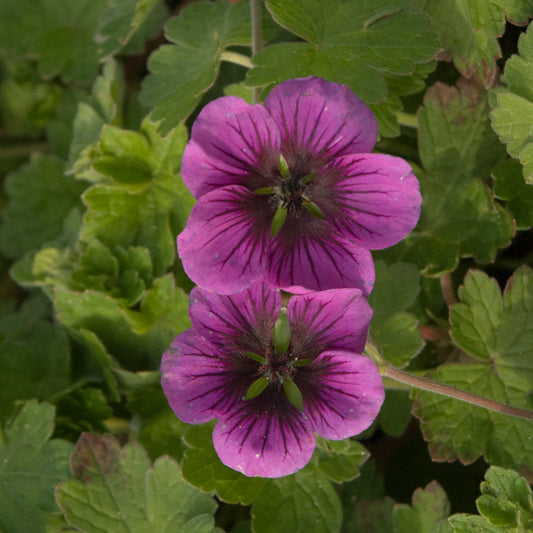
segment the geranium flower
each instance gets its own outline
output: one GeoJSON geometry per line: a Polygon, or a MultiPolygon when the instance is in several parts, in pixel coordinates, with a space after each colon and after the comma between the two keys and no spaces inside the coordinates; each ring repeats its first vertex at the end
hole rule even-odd
{"type": "Polygon", "coordinates": [[[238,97],[222,97],[205,106],[194,123],[190,141],[183,156],[182,175],[184,182],[198,201],[191,214],[185,229],[178,238],[178,252],[188,275],[198,285],[222,294],[236,293],[261,278],[274,286],[297,292],[303,288],[313,290],[350,287],[360,288],[366,296],[371,292],[374,280],[374,266],[369,250],[385,248],[398,242],[415,226],[419,216],[421,200],[418,183],[408,164],[400,158],[371,153],[377,138],[377,123],[372,113],[346,86],[312,77],[281,82],[270,92],[263,105],[250,105],[238,97]]]}
{"type": "Polygon", "coordinates": [[[163,389],[173,410],[182,421],[195,424],[218,418],[213,434],[214,447],[223,463],[249,476],[276,477],[290,474],[303,467],[309,460],[315,447],[315,432],[328,439],[339,440],[358,434],[369,426],[377,415],[385,396],[379,371],[371,360],[361,355],[372,311],[358,289],[334,289],[292,297],[282,310],[280,292],[263,284],[255,284],[243,292],[232,295],[217,295],[196,287],[191,293],[190,313],[192,328],[178,335],[163,356],[161,369],[163,389]]]}

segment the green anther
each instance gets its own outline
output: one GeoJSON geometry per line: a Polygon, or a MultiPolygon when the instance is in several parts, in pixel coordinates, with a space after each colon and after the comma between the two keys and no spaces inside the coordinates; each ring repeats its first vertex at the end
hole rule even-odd
{"type": "Polygon", "coordinates": [[[290,342],[290,328],[289,323],[287,317],[287,313],[286,308],[282,308],[274,326],[273,335],[273,343],[275,351],[280,355],[286,353],[288,349],[290,342]]]}
{"type": "Polygon", "coordinates": [[[312,361],[311,359],[303,358],[301,359],[295,359],[293,363],[293,366],[296,367],[304,367],[309,365],[312,361]]]}
{"type": "Polygon", "coordinates": [[[275,194],[276,191],[274,187],[262,187],[264,188],[260,188],[254,191],[255,194],[260,195],[266,195],[275,194]]]}
{"type": "Polygon", "coordinates": [[[266,364],[267,362],[267,360],[263,357],[253,352],[245,352],[246,357],[247,357],[250,359],[262,364],[266,364]]]}
{"type": "Polygon", "coordinates": [[[284,224],[287,214],[287,209],[280,205],[276,211],[276,212],[272,221],[271,228],[271,237],[273,237],[280,231],[284,224]]]}
{"type": "Polygon", "coordinates": [[[285,158],[280,153],[278,161],[278,167],[280,174],[283,179],[286,179],[290,177],[290,170],[287,162],[285,158]]]}
{"type": "Polygon", "coordinates": [[[323,212],[322,211],[314,202],[310,201],[304,201],[302,205],[314,216],[321,219],[325,219],[326,218],[323,212]]]}
{"type": "Polygon", "coordinates": [[[246,400],[259,396],[262,392],[266,389],[270,382],[265,376],[262,376],[257,379],[250,385],[244,398],[246,400]]]}
{"type": "Polygon", "coordinates": [[[301,410],[303,410],[303,400],[301,392],[295,382],[290,379],[285,379],[283,382],[284,391],[289,401],[296,407],[301,410]]]}
{"type": "Polygon", "coordinates": [[[305,176],[299,180],[302,184],[306,185],[312,181],[318,175],[317,173],[313,173],[305,176]]]}

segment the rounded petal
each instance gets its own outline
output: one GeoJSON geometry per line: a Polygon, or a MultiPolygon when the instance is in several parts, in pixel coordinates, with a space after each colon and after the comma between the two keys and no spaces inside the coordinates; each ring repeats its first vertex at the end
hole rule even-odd
{"type": "Polygon", "coordinates": [[[328,439],[339,440],[356,435],[368,428],[377,416],[385,396],[382,380],[376,365],[368,358],[351,353],[338,351],[326,351],[317,360],[302,369],[295,380],[302,393],[305,411],[312,423],[314,430],[321,436],[328,439]]]}
{"type": "Polygon", "coordinates": [[[279,291],[260,283],[256,283],[244,291],[231,295],[218,295],[200,288],[196,287],[191,291],[189,312],[193,326],[197,332],[211,343],[227,351],[240,350],[263,353],[271,346],[273,328],[281,307],[281,297],[279,291]]]}
{"type": "Polygon", "coordinates": [[[333,157],[350,154],[371,152],[377,139],[377,122],[370,109],[346,86],[313,77],[283,81],[272,90],[265,100],[265,106],[279,126],[284,154],[288,161],[297,161],[303,154],[324,160],[333,157]]]}
{"type": "MultiPolygon", "coordinates": [[[[213,346],[190,328],[176,337],[171,345],[163,355],[161,366],[162,380],[162,387],[171,407],[175,413],[183,422],[196,424],[205,422],[214,418],[221,412],[229,411],[240,399],[253,379],[252,376],[242,382],[238,379],[246,368],[240,371],[234,367],[231,360],[226,357],[213,346]]],[[[248,362],[243,360],[243,365],[248,362]]]]}
{"type": "Polygon", "coordinates": [[[323,208],[330,214],[334,212],[335,224],[344,234],[353,238],[363,247],[371,249],[381,249],[394,245],[405,237],[417,224],[421,207],[421,198],[418,181],[409,165],[401,158],[380,154],[367,154],[358,156],[348,156],[337,162],[344,177],[332,186],[331,194],[321,194],[322,206],[326,200],[328,205],[323,208]]]}
{"type": "Polygon", "coordinates": [[[287,312],[291,333],[291,348],[292,352],[308,358],[310,353],[319,354],[326,350],[340,349],[358,353],[363,351],[366,341],[368,330],[373,311],[359,289],[333,289],[303,295],[291,298],[287,306],[287,312]]]}
{"type": "Polygon", "coordinates": [[[258,397],[242,402],[240,407],[228,416],[220,417],[213,432],[213,440],[216,452],[224,464],[250,477],[255,476],[275,478],[291,474],[300,469],[309,462],[316,444],[315,435],[304,413],[290,404],[283,393],[269,395],[265,392],[258,397]],[[273,402],[268,402],[269,397],[273,402]]]}
{"type": "Polygon", "coordinates": [[[374,265],[370,252],[335,232],[329,222],[315,217],[306,211],[301,209],[297,217],[288,216],[282,229],[276,236],[271,246],[269,261],[268,282],[290,292],[303,292],[302,288],[313,291],[337,288],[359,288],[367,297],[372,290],[375,277],[374,265]]]}
{"type": "Polygon", "coordinates": [[[211,192],[201,197],[193,209],[184,230],[178,237],[178,253],[182,261],[185,271],[192,281],[206,289],[223,294],[235,293],[246,288],[253,282],[260,279],[265,269],[264,264],[268,249],[271,215],[268,205],[265,209],[265,197],[257,195],[242,186],[228,186],[211,192]]]}
{"type": "Polygon", "coordinates": [[[269,185],[260,171],[277,167],[280,142],[278,128],[262,105],[250,105],[240,98],[230,96],[216,99],[204,107],[193,124],[190,141],[185,150],[182,161],[181,172],[183,180],[193,195],[197,198],[219,187],[229,185],[245,185],[254,190],[269,185]]]}

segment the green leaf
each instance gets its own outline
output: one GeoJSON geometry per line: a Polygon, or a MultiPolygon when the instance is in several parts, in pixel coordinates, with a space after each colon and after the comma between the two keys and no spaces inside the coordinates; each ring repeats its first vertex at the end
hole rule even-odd
{"type": "MultiPolygon", "coordinates": [[[[280,82],[286,79],[311,75],[346,84],[367,104],[376,104],[385,100],[388,93],[386,73],[402,75],[394,81],[396,87],[413,84],[413,78],[417,79],[416,90],[421,90],[422,77],[428,72],[419,73],[418,65],[430,62],[438,48],[436,37],[429,26],[429,20],[425,15],[408,10],[408,1],[381,0],[377,2],[329,2],[327,7],[319,0],[269,0],[266,5],[273,17],[281,25],[307,42],[279,43],[268,46],[253,57],[255,68],[248,72],[247,81],[249,85],[257,86],[280,82]]],[[[390,124],[383,131],[391,131],[390,124]]]]}
{"type": "Polygon", "coordinates": [[[506,63],[502,82],[504,87],[494,91],[494,97],[492,115],[492,125],[502,142],[506,144],[508,153],[520,161],[523,167],[523,175],[527,184],[533,184],[533,130],[531,125],[533,118],[533,90],[531,89],[533,81],[532,67],[533,61],[533,29],[529,27],[527,32],[521,35],[518,44],[519,55],[513,55],[506,63]]]}
{"type": "Polygon", "coordinates": [[[402,366],[408,363],[424,347],[424,342],[418,328],[418,322],[415,317],[405,312],[415,301],[420,291],[420,275],[418,269],[414,265],[406,263],[396,263],[389,265],[379,259],[375,264],[376,272],[375,288],[369,298],[369,302],[374,312],[371,324],[371,331],[372,335],[379,346],[380,352],[386,359],[395,365],[402,366]]]}
{"type": "Polygon", "coordinates": [[[87,241],[97,238],[110,247],[135,245],[144,246],[150,250],[156,276],[161,275],[176,259],[175,236],[183,229],[194,200],[182,182],[176,175],[179,171],[181,158],[186,142],[186,131],[183,125],[178,126],[165,137],[161,137],[156,131],[157,125],[145,119],[139,132],[127,131],[107,125],[103,127],[99,150],[94,167],[107,174],[113,181],[97,184],[87,190],[83,197],[87,206],[80,237],[87,241]]]}
{"type": "Polygon", "coordinates": [[[0,446],[0,529],[6,533],[43,533],[46,522],[46,513],[57,511],[57,506],[54,499],[54,486],[68,477],[69,471],[69,456],[72,450],[72,444],[58,439],[50,440],[54,427],[54,409],[52,405],[31,400],[25,403],[19,413],[9,426],[5,428],[5,443],[0,446]]]}
{"type": "Polygon", "coordinates": [[[13,54],[36,58],[44,77],[50,78],[59,74],[64,80],[81,81],[90,81],[98,70],[99,59],[93,37],[99,16],[106,5],[106,0],[74,0],[64,3],[53,0],[43,0],[37,3],[30,0],[4,0],[0,6],[0,48],[13,54]]]}
{"type": "Polygon", "coordinates": [[[17,312],[13,312],[5,302],[1,305],[2,315],[0,319],[0,396],[0,420],[9,416],[16,401],[34,398],[48,400],[70,388],[70,372],[71,360],[69,343],[64,330],[59,324],[51,324],[48,316],[39,316],[39,301],[29,298],[17,312]]]}
{"type": "Polygon", "coordinates": [[[216,2],[194,2],[182,10],[179,17],[172,18],[165,27],[165,37],[174,44],[164,45],[151,55],[148,63],[149,75],[144,79],[140,96],[141,101],[152,110],[152,119],[160,122],[160,131],[164,134],[168,132],[193,111],[203,95],[214,83],[218,74],[222,54],[228,47],[235,46],[249,45],[251,33],[249,19],[249,6],[245,3],[236,3],[232,5],[220,0],[216,2]]]}
{"type": "Polygon", "coordinates": [[[390,389],[386,389],[386,393],[385,400],[379,412],[378,419],[381,429],[388,435],[395,437],[400,437],[406,430],[409,423],[412,419],[411,411],[412,407],[412,401],[409,397],[406,391],[390,389]]]}
{"type": "Polygon", "coordinates": [[[130,310],[113,298],[100,292],[87,290],[80,292],[58,287],[53,292],[53,300],[59,321],[69,327],[78,330],[88,330],[95,333],[107,349],[127,369],[133,370],[158,368],[161,355],[175,336],[190,325],[187,312],[188,298],[182,290],[175,287],[173,276],[167,275],[161,278],[156,279],[152,287],[143,297],[139,310],[130,310]]]}
{"type": "Polygon", "coordinates": [[[68,214],[74,209],[83,209],[79,197],[86,185],[64,175],[64,161],[53,155],[37,154],[32,155],[31,160],[9,176],[6,182],[6,190],[9,200],[4,210],[0,230],[0,246],[3,252],[10,257],[20,257],[25,253],[61,236],[63,232],[63,223],[68,214]]]}
{"type": "Polygon", "coordinates": [[[403,258],[416,263],[425,274],[436,276],[455,269],[460,257],[472,256],[481,263],[493,260],[498,248],[506,246],[514,233],[513,222],[508,213],[492,199],[490,190],[478,178],[487,179],[491,168],[501,155],[488,128],[486,97],[479,88],[475,88],[470,82],[461,81],[456,88],[438,84],[432,87],[425,95],[424,104],[419,113],[419,131],[420,157],[427,173],[419,173],[421,192],[424,200],[420,220],[416,230],[399,246],[408,249],[403,258]],[[464,137],[464,132],[470,132],[468,140],[464,137]]]}
{"type": "Polygon", "coordinates": [[[311,465],[290,476],[269,480],[253,504],[251,512],[252,516],[252,526],[254,533],[269,533],[275,531],[290,531],[294,533],[307,533],[311,531],[318,533],[334,533],[340,530],[342,518],[342,512],[339,498],[325,474],[316,469],[311,465]]]}
{"type": "Polygon", "coordinates": [[[481,483],[481,496],[475,501],[481,516],[465,514],[452,515],[449,520],[455,533],[466,533],[478,531],[502,533],[512,531],[525,532],[533,530],[533,502],[531,489],[527,481],[516,472],[497,467],[490,467],[485,476],[486,481],[481,483]]]}
{"type": "Polygon", "coordinates": [[[395,529],[393,519],[394,499],[387,497],[382,500],[364,501],[356,501],[354,507],[350,510],[353,514],[349,523],[349,527],[342,530],[346,533],[395,533],[395,529]]]}
{"type": "Polygon", "coordinates": [[[152,465],[145,451],[137,444],[128,444],[121,449],[118,441],[109,435],[82,434],[71,459],[72,473],[76,479],[66,481],[60,484],[57,490],[57,499],[68,523],[88,533],[106,531],[134,533],[180,531],[191,533],[208,533],[214,531],[212,515],[217,506],[210,496],[189,485],[182,479],[179,467],[173,459],[162,457],[152,465]]]}
{"type": "Polygon", "coordinates": [[[95,41],[98,46],[98,53],[101,58],[106,59],[126,46],[137,32],[141,33],[141,43],[152,34],[154,23],[162,23],[166,14],[166,10],[161,0],[108,0],[107,9],[101,11],[95,35],[95,41]],[[140,31],[143,26],[147,29],[148,33],[140,31]],[[151,23],[146,27],[145,22],[151,23]]]}
{"type": "Polygon", "coordinates": [[[317,440],[317,446],[312,460],[318,467],[319,471],[323,473],[332,481],[338,483],[355,479],[360,473],[359,469],[369,457],[369,453],[362,444],[354,440],[346,439],[339,441],[328,441],[319,437],[317,440]]]}
{"type": "Polygon", "coordinates": [[[69,173],[91,181],[99,181],[103,178],[91,169],[92,161],[97,154],[96,149],[96,144],[100,137],[101,131],[104,124],[121,125],[123,120],[124,95],[125,91],[122,68],[117,62],[110,60],[104,64],[101,75],[94,82],[91,95],[88,102],[82,101],[78,104],[78,108],[73,124],[72,140],[69,155],[69,173]]]}
{"type": "Polygon", "coordinates": [[[249,505],[254,501],[266,483],[266,479],[254,477],[250,478],[222,464],[215,451],[212,440],[213,423],[209,423],[190,427],[185,435],[185,442],[190,448],[185,452],[182,465],[183,477],[189,482],[205,491],[215,490],[219,498],[230,503],[240,503],[244,505],[249,505]]]}
{"type": "Polygon", "coordinates": [[[412,500],[412,506],[401,504],[395,506],[393,513],[393,519],[395,526],[394,533],[410,533],[414,532],[427,533],[447,533],[452,532],[447,520],[450,510],[450,505],[447,499],[446,494],[437,482],[433,481],[426,486],[425,489],[418,489],[413,493],[412,500]]]}
{"type": "Polygon", "coordinates": [[[522,168],[518,160],[510,159],[506,159],[497,165],[492,172],[492,176],[495,180],[493,190],[495,197],[506,201],[506,207],[513,214],[516,224],[517,229],[530,229],[533,225],[533,184],[525,184],[522,174],[522,168]]]}
{"type": "MultiPolygon", "coordinates": [[[[533,271],[526,267],[518,270],[509,281],[502,297],[496,282],[481,272],[470,271],[459,294],[462,301],[451,308],[452,337],[457,346],[476,359],[476,363],[446,364],[431,375],[434,380],[516,407],[531,409],[533,405],[530,395],[533,376],[533,271]]],[[[458,460],[468,464],[483,455],[490,464],[513,468],[528,473],[533,472],[533,441],[531,437],[531,422],[490,411],[483,408],[427,392],[420,392],[415,405],[415,414],[421,421],[422,429],[432,457],[436,460],[458,460]]]]}

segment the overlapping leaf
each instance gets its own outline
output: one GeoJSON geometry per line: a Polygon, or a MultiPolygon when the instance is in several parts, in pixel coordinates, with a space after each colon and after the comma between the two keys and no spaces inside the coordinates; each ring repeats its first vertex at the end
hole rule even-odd
{"type": "Polygon", "coordinates": [[[72,0],[68,2],[58,2],[54,0],[43,0],[37,3],[30,0],[7,0],[0,3],[0,52],[10,53],[16,56],[26,56],[37,57],[42,74],[49,78],[59,74],[64,80],[89,81],[96,75],[99,63],[99,58],[93,36],[100,14],[106,6],[106,0],[72,0]]]}
{"type": "Polygon", "coordinates": [[[72,473],[76,479],[66,481],[58,486],[57,499],[69,524],[88,533],[107,531],[119,533],[161,533],[173,531],[192,533],[209,533],[220,530],[214,527],[213,514],[217,506],[212,498],[186,483],[182,478],[179,467],[175,461],[167,457],[160,458],[152,465],[145,451],[137,444],[128,444],[121,449],[118,441],[109,435],[99,436],[91,434],[82,434],[71,460],[72,473]]]}
{"type": "Polygon", "coordinates": [[[403,366],[422,349],[424,343],[417,326],[418,322],[414,316],[405,312],[415,301],[420,291],[419,272],[414,265],[406,263],[396,263],[389,265],[382,261],[375,261],[376,279],[375,288],[369,298],[369,302],[374,312],[371,324],[371,332],[384,358],[395,365],[403,366]]]}
{"type": "Polygon", "coordinates": [[[98,55],[105,59],[125,47],[135,36],[140,42],[141,48],[146,39],[152,35],[163,21],[166,14],[164,3],[160,0],[108,0],[107,9],[102,10],[95,33],[94,39],[98,46],[98,55]]]}
{"type": "Polygon", "coordinates": [[[16,313],[5,303],[1,307],[0,330],[0,408],[0,420],[9,415],[16,401],[34,398],[49,400],[55,395],[67,391],[70,386],[70,350],[67,337],[63,328],[57,324],[51,324],[47,315],[43,313],[41,299],[29,299],[16,313]]]}
{"type": "Polygon", "coordinates": [[[456,88],[437,83],[426,94],[423,107],[419,112],[419,138],[420,156],[425,172],[420,172],[419,177],[423,201],[421,217],[416,230],[400,247],[405,246],[408,250],[404,258],[417,264],[425,274],[438,275],[456,268],[460,257],[473,256],[479,263],[493,260],[498,249],[508,244],[514,232],[513,221],[507,212],[494,201],[488,187],[480,181],[489,178],[491,168],[502,156],[502,149],[490,128],[487,115],[488,107],[485,92],[471,83],[461,80],[456,88]]]}
{"type": "Polygon", "coordinates": [[[65,217],[73,210],[83,211],[83,206],[79,197],[87,185],[64,174],[64,162],[56,156],[52,155],[35,154],[28,163],[12,173],[6,182],[6,190],[9,196],[9,201],[4,211],[0,228],[0,247],[5,254],[14,258],[21,257],[25,253],[55,239],[63,234],[65,217]]]}
{"type": "Polygon", "coordinates": [[[97,150],[93,158],[93,168],[110,179],[90,188],[83,196],[87,209],[80,237],[88,242],[97,237],[109,247],[134,245],[147,247],[150,251],[156,276],[161,275],[176,259],[175,237],[183,228],[193,203],[192,197],[178,176],[182,155],[187,138],[186,130],[181,124],[162,138],[156,131],[157,125],[145,119],[139,133],[107,125],[103,127],[97,150]]]}
{"type": "Polygon", "coordinates": [[[273,17],[280,25],[302,38],[306,42],[280,43],[269,46],[254,56],[255,68],[248,72],[247,82],[253,86],[265,85],[291,78],[313,75],[348,85],[367,104],[376,104],[382,133],[398,134],[394,113],[401,105],[397,94],[408,94],[424,88],[423,78],[432,68],[431,61],[438,48],[436,37],[430,28],[429,20],[425,15],[409,10],[409,1],[382,0],[378,2],[344,2],[337,0],[325,4],[319,0],[268,0],[267,6],[273,17]]]}
{"type": "Polygon", "coordinates": [[[533,501],[531,488],[525,479],[516,472],[498,467],[490,467],[485,476],[485,481],[481,483],[481,495],[476,501],[477,507],[481,515],[458,514],[451,516],[449,520],[455,533],[472,533],[478,531],[490,533],[525,532],[533,530],[533,501]]]}
{"type": "Polygon", "coordinates": [[[506,63],[502,83],[507,90],[500,88],[494,91],[494,98],[492,114],[492,126],[501,139],[507,146],[508,153],[513,157],[519,159],[523,166],[523,175],[527,183],[533,184],[533,84],[533,30],[530,26],[527,32],[521,35],[518,44],[519,55],[513,55],[506,63]]]}
{"type": "Polygon", "coordinates": [[[231,4],[220,0],[215,2],[195,2],[185,8],[179,16],[170,20],[165,27],[165,35],[172,44],[164,45],[151,55],[148,63],[149,75],[145,78],[140,96],[142,102],[152,110],[152,119],[160,122],[160,132],[167,133],[192,112],[205,92],[213,85],[218,74],[222,54],[229,46],[250,45],[250,34],[249,9],[246,3],[242,2],[231,4]]]}
{"type": "MultiPolygon", "coordinates": [[[[530,395],[533,382],[533,272],[525,267],[518,270],[509,281],[502,297],[497,282],[479,271],[470,271],[460,292],[461,303],[454,305],[451,310],[452,336],[456,344],[477,361],[466,364],[445,364],[431,375],[434,380],[516,407],[532,409],[533,403],[530,395]]],[[[422,391],[418,396],[415,413],[420,418],[424,435],[429,444],[430,453],[434,459],[451,461],[457,459],[465,463],[473,462],[482,454],[490,464],[518,469],[529,476],[533,470],[533,422],[501,414],[445,397],[422,391]]]]}
{"type": "Polygon", "coordinates": [[[69,473],[68,462],[72,447],[71,443],[56,439],[50,440],[54,427],[54,416],[55,410],[52,405],[32,400],[24,404],[19,414],[5,430],[5,440],[0,447],[0,529],[5,533],[43,533],[46,523],[46,514],[58,510],[54,499],[54,486],[67,478],[69,473]]]}
{"type": "Polygon", "coordinates": [[[526,25],[529,17],[533,16],[533,3],[529,0],[522,1],[512,0],[455,0],[451,2],[442,2],[438,0],[426,0],[424,10],[430,15],[432,25],[437,32],[443,47],[440,57],[453,60],[455,65],[465,78],[474,78],[487,88],[493,85],[497,76],[497,69],[496,60],[500,58],[501,53],[497,38],[503,34],[507,17],[513,24],[526,25]]]}
{"type": "Polygon", "coordinates": [[[496,197],[507,202],[506,207],[513,215],[517,229],[527,230],[533,226],[533,184],[529,184],[525,183],[522,175],[522,168],[518,160],[512,159],[506,159],[496,166],[492,172],[492,176],[495,180],[493,190],[496,197]]]}

